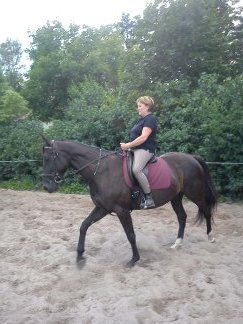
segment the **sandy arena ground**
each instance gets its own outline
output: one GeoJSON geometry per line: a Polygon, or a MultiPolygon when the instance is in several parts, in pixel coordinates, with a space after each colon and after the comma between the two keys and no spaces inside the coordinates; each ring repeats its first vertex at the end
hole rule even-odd
{"type": "Polygon", "coordinates": [[[196,208],[191,202],[185,202],[185,208],[188,214],[188,220],[183,247],[177,250],[169,249],[175,239],[178,227],[176,217],[169,204],[155,210],[132,213],[141,259],[132,270],[124,266],[132,256],[129,244],[117,217],[109,215],[89,228],[87,235],[85,256],[87,261],[82,269],[78,269],[75,264],[76,252],[80,224],[92,209],[93,204],[88,196],[77,195],[51,194],[40,192],[22,192],[7,190],[0,190],[0,223],[1,227],[0,254],[0,324],[35,324],[39,323],[52,324],[154,324],[158,323],[197,324],[243,323],[243,204],[219,204],[216,214],[214,230],[216,243],[208,243],[205,224],[198,226],[193,225],[196,208]]]}

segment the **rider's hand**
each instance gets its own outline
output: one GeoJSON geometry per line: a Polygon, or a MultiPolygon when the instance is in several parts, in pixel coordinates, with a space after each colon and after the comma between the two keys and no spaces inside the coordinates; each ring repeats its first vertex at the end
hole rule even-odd
{"type": "Polygon", "coordinates": [[[126,151],[131,148],[130,143],[131,142],[127,143],[120,143],[120,146],[123,151],[126,151]]]}

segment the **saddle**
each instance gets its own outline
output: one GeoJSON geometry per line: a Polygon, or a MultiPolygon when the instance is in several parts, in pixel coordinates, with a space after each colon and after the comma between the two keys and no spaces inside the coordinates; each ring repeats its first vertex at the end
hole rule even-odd
{"type": "MultiPolygon", "coordinates": [[[[163,157],[163,156],[159,157],[153,156],[146,166],[143,171],[146,176],[147,176],[150,186],[152,190],[166,189],[170,187],[171,181],[171,170],[167,163],[163,157]]],[[[128,151],[123,159],[123,173],[125,181],[128,187],[132,189],[138,189],[139,186],[135,178],[132,173],[132,168],[133,160],[134,156],[132,151],[128,151]]]]}
{"type": "MultiPolygon", "coordinates": [[[[171,181],[171,170],[168,165],[166,161],[161,157],[157,157],[154,155],[150,160],[143,170],[144,174],[147,176],[150,186],[151,190],[160,190],[169,188],[171,181]]],[[[128,151],[123,158],[123,173],[125,181],[127,185],[131,190],[132,205],[132,209],[134,209],[141,205],[144,200],[144,194],[137,181],[132,173],[132,167],[134,156],[133,151],[128,151]]]]}
{"type": "MultiPolygon", "coordinates": [[[[132,150],[128,150],[130,151],[127,151],[127,168],[128,176],[129,176],[132,183],[134,187],[139,187],[139,185],[136,179],[133,174],[132,169],[133,164],[134,160],[134,152],[132,150]]],[[[155,154],[154,154],[150,160],[149,160],[147,164],[144,168],[142,172],[148,177],[148,164],[157,162],[157,158],[155,154]]]]}

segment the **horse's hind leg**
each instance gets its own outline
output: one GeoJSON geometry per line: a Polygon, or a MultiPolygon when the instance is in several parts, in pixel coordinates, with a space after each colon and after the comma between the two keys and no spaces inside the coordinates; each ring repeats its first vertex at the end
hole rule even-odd
{"type": "Polygon", "coordinates": [[[84,257],[82,257],[84,250],[85,245],[85,241],[86,233],[89,227],[94,223],[98,221],[108,214],[107,210],[104,209],[99,207],[95,207],[89,215],[82,223],[80,228],[80,232],[79,241],[77,249],[77,262],[79,262],[84,257]]]}
{"type": "Polygon", "coordinates": [[[215,241],[215,240],[212,230],[211,224],[212,216],[210,211],[208,214],[206,212],[205,216],[206,218],[207,232],[209,242],[214,243],[215,241]]]}
{"type": "Polygon", "coordinates": [[[213,235],[211,222],[212,220],[212,213],[210,209],[204,203],[202,207],[200,203],[197,203],[197,205],[199,209],[198,213],[198,217],[197,218],[199,222],[203,222],[202,221],[205,217],[206,221],[207,233],[209,242],[214,243],[215,241],[214,235],[213,235]]]}
{"type": "Polygon", "coordinates": [[[181,193],[177,195],[171,202],[172,207],[176,214],[178,219],[179,224],[179,228],[177,238],[175,242],[171,247],[172,248],[177,248],[182,245],[186,223],[187,215],[184,209],[182,202],[183,194],[181,193]]]}
{"type": "Polygon", "coordinates": [[[129,211],[124,211],[122,212],[117,214],[120,221],[122,225],[128,239],[131,245],[132,250],[133,254],[132,258],[128,263],[127,265],[131,267],[134,266],[134,265],[140,258],[136,243],[136,238],[134,230],[131,216],[129,211]]]}

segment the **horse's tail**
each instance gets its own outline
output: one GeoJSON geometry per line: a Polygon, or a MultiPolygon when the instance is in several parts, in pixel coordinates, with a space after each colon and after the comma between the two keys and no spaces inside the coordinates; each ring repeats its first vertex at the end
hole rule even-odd
{"type": "Polygon", "coordinates": [[[193,156],[200,164],[202,167],[204,171],[205,177],[206,197],[206,210],[199,210],[197,218],[197,220],[200,224],[203,221],[204,217],[208,217],[213,218],[214,211],[216,210],[218,197],[215,186],[214,185],[210,174],[209,169],[205,161],[199,156],[193,156]]]}

